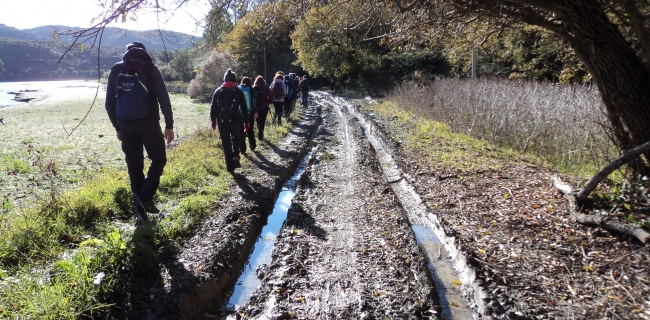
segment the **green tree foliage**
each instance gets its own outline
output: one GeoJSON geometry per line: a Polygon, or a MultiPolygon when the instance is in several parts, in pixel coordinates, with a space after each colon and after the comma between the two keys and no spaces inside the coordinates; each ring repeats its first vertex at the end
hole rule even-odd
{"type": "MultiPolygon", "coordinates": [[[[216,51],[212,51],[206,59],[204,59],[195,78],[191,81],[188,89],[188,93],[192,99],[197,99],[203,101],[210,101],[213,93],[223,82],[223,75],[228,68],[234,69],[236,73],[238,69],[238,65],[235,60],[230,54],[216,51]]],[[[241,73],[237,75],[241,77],[241,73]]]]}
{"type": "Polygon", "coordinates": [[[312,75],[329,79],[336,83],[363,87],[372,95],[378,87],[384,87],[399,81],[411,78],[415,69],[424,69],[437,73],[446,71],[445,63],[436,51],[422,50],[406,50],[400,47],[392,48],[383,38],[390,30],[389,17],[384,10],[358,2],[340,1],[322,7],[314,8],[307,12],[292,34],[293,46],[299,54],[297,63],[312,75]]]}
{"type": "Polygon", "coordinates": [[[178,80],[188,82],[194,77],[194,66],[188,49],[181,50],[175,50],[173,57],[168,66],[169,71],[170,69],[171,76],[174,80],[178,80]]]}
{"type": "Polygon", "coordinates": [[[290,35],[295,25],[291,16],[286,9],[286,4],[282,3],[258,5],[255,9],[239,19],[231,32],[223,37],[222,48],[231,53],[238,61],[244,74],[250,76],[265,75],[264,64],[266,55],[266,74],[270,77],[278,70],[297,72],[291,65],[296,58],[291,49],[291,42],[290,35]]]}
{"type": "Polygon", "coordinates": [[[371,35],[366,34],[364,28],[355,28],[351,24],[350,15],[358,14],[359,7],[345,4],[334,3],[323,7],[311,9],[297,26],[295,31],[292,35],[293,46],[299,53],[297,62],[307,71],[314,76],[322,77],[341,82],[353,78],[360,78],[364,81],[362,74],[367,74],[369,70],[378,69],[381,62],[378,39],[363,41],[371,35]]]}
{"type": "Polygon", "coordinates": [[[208,14],[206,20],[206,29],[204,30],[203,37],[208,44],[213,47],[217,47],[221,42],[224,35],[231,31],[233,24],[230,18],[231,18],[226,6],[221,5],[218,1],[214,1],[208,14]]]}
{"type": "Polygon", "coordinates": [[[465,27],[461,32],[457,32],[454,37],[449,37],[443,40],[445,56],[453,67],[452,71],[453,75],[466,76],[471,75],[471,55],[473,46],[477,48],[477,72],[479,76],[484,75],[504,77],[515,79],[542,80],[556,82],[583,82],[589,80],[590,76],[566,41],[555,34],[536,26],[523,26],[519,28],[510,28],[496,32],[486,22],[478,21],[465,27]]]}

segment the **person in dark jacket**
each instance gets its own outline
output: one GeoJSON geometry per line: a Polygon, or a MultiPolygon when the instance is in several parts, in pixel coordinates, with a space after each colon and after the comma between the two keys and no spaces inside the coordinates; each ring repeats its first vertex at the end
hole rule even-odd
{"type": "Polygon", "coordinates": [[[270,110],[270,106],[273,105],[274,99],[273,94],[271,90],[268,86],[264,78],[260,75],[255,80],[253,88],[253,92],[254,102],[256,106],[258,116],[256,120],[257,121],[258,137],[259,141],[264,140],[264,132],[266,119],[268,114],[270,110]]]}
{"type": "MultiPolygon", "coordinates": [[[[213,131],[218,126],[220,136],[223,148],[227,171],[233,173],[235,169],[241,167],[239,155],[240,155],[240,147],[242,111],[246,109],[246,101],[242,90],[237,87],[236,80],[237,82],[236,74],[229,68],[224,75],[224,81],[222,85],[216,89],[212,99],[210,116],[211,120],[211,124],[213,131]],[[232,106],[224,106],[219,102],[222,94],[227,94],[225,90],[232,90],[230,96],[234,95],[234,105],[232,107],[236,110],[229,119],[220,118],[220,108],[229,108],[232,106]]],[[[226,103],[233,103],[229,101],[226,103]]]]}
{"type": "Polygon", "coordinates": [[[274,98],[273,104],[274,108],[273,120],[272,121],[274,124],[281,125],[282,121],[283,112],[285,101],[285,97],[287,93],[287,88],[284,82],[284,76],[280,71],[275,75],[274,79],[270,85],[270,90],[272,91],[274,98]]]}
{"type": "Polygon", "coordinates": [[[153,198],[159,185],[160,178],[167,161],[165,146],[165,139],[168,144],[174,140],[173,122],[173,112],[169,96],[162,76],[159,69],[153,63],[143,44],[137,41],[127,45],[127,51],[123,56],[123,60],[112,67],[108,78],[105,105],[109,118],[116,131],[117,139],[121,141],[133,194],[132,203],[140,221],[147,222],[146,212],[157,213],[161,211],[154,205],[153,198]],[[123,64],[129,61],[140,61],[147,77],[147,116],[141,119],[118,121],[116,112],[117,100],[117,79],[123,64]],[[143,148],[147,153],[147,157],[152,160],[145,177],[143,172],[144,166],[143,148]],[[159,110],[163,113],[165,125],[164,134],[161,128],[159,110]]]}
{"type": "Polygon", "coordinates": [[[248,138],[249,144],[251,151],[256,150],[256,143],[254,131],[254,120],[258,117],[258,113],[254,104],[253,97],[252,82],[249,77],[243,77],[239,86],[243,93],[246,101],[246,107],[242,110],[243,120],[241,123],[241,140],[240,153],[246,153],[246,138],[248,138]]]}
{"type": "Polygon", "coordinates": [[[310,87],[309,82],[307,75],[303,75],[303,76],[299,84],[301,92],[301,103],[303,107],[307,108],[308,106],[308,100],[310,87]]]}

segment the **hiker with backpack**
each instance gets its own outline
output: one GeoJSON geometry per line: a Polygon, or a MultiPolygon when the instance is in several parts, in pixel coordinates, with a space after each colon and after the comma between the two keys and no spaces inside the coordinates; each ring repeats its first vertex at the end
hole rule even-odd
{"type": "Polygon", "coordinates": [[[108,78],[105,105],[109,118],[116,131],[117,138],[121,143],[124,154],[133,195],[131,201],[139,223],[148,221],[147,213],[159,213],[160,211],[155,205],[153,199],[159,185],[160,178],[167,161],[165,146],[165,141],[169,144],[174,140],[173,121],[173,113],[169,96],[161,72],[154,64],[144,45],[138,42],[134,42],[129,44],[121,62],[116,63],[111,69],[108,78]],[[144,166],[143,148],[147,153],[148,158],[152,161],[145,176],[143,172],[144,166]],[[159,110],[163,113],[165,124],[164,134],[161,128],[159,110]]]}
{"type": "Polygon", "coordinates": [[[246,100],[242,91],[236,84],[236,74],[229,68],[224,75],[223,84],[215,90],[212,100],[210,110],[211,127],[214,131],[218,126],[219,133],[223,148],[227,172],[234,173],[235,168],[241,168],[239,155],[240,151],[241,125],[243,118],[242,111],[247,109],[246,100]]]}
{"type": "Polygon", "coordinates": [[[257,111],[258,116],[256,120],[257,122],[258,137],[259,141],[264,140],[264,131],[266,119],[271,106],[274,102],[274,97],[273,93],[269,87],[268,87],[264,79],[261,75],[256,78],[254,83],[253,90],[254,103],[257,111]]]}
{"type": "Polygon", "coordinates": [[[287,90],[285,93],[284,106],[284,115],[287,121],[291,120],[290,119],[290,115],[293,110],[293,103],[295,99],[296,89],[295,91],[295,86],[290,74],[284,75],[284,83],[287,90]]]}
{"type": "Polygon", "coordinates": [[[310,86],[309,85],[309,81],[307,75],[303,75],[302,79],[299,84],[301,92],[301,103],[303,107],[307,108],[308,106],[308,99],[310,86]]]}
{"type": "Polygon", "coordinates": [[[273,94],[274,100],[273,99],[274,112],[273,119],[273,123],[277,123],[277,125],[281,125],[284,106],[285,104],[285,99],[287,88],[283,80],[283,74],[278,72],[275,76],[270,88],[273,94]]]}
{"type": "Polygon", "coordinates": [[[249,77],[242,77],[241,84],[237,87],[243,92],[246,102],[246,106],[242,109],[243,119],[241,123],[241,134],[240,153],[246,153],[246,139],[248,136],[248,139],[251,151],[255,151],[256,145],[255,137],[253,125],[255,120],[258,116],[258,113],[254,104],[253,97],[252,82],[249,77]]]}

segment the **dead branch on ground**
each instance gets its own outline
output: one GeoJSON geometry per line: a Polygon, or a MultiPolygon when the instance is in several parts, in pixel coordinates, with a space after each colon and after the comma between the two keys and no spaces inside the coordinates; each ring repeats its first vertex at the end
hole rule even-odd
{"type": "Polygon", "coordinates": [[[608,216],[583,214],[578,211],[577,200],[574,190],[571,186],[562,181],[558,177],[554,177],[553,180],[554,187],[560,191],[569,202],[570,206],[570,217],[572,221],[575,221],[588,226],[599,227],[634,237],[643,243],[647,245],[650,241],[650,234],[643,229],[630,224],[612,220],[608,216]]]}

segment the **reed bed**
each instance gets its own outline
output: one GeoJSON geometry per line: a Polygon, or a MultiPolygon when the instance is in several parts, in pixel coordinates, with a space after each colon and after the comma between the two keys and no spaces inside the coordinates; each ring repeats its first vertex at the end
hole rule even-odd
{"type": "Polygon", "coordinates": [[[431,86],[421,87],[412,84],[399,87],[389,94],[389,99],[407,110],[426,118],[448,124],[455,132],[468,134],[500,146],[510,148],[525,154],[532,154],[545,163],[561,171],[584,176],[591,175],[619,153],[609,138],[605,129],[606,119],[604,107],[597,89],[589,86],[568,85],[495,79],[459,79],[450,78],[436,80],[431,86]]]}

